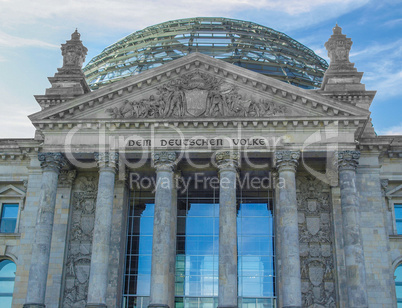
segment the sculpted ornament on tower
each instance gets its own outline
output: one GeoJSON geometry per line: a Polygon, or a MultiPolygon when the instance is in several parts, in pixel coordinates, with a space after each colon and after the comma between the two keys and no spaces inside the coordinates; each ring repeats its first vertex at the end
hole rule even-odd
{"type": "Polygon", "coordinates": [[[328,56],[331,60],[329,70],[337,70],[350,69],[354,69],[354,64],[349,61],[349,54],[351,49],[352,43],[351,39],[346,37],[346,35],[342,34],[342,29],[337,24],[333,29],[333,34],[330,38],[325,44],[325,46],[328,52],[328,56]]]}
{"type": "Polygon", "coordinates": [[[65,45],[63,43],[61,49],[63,57],[63,65],[62,69],[75,68],[81,69],[84,62],[88,50],[82,43],[80,39],[80,35],[76,29],[75,31],[71,36],[71,40],[67,41],[65,45]]]}
{"type": "Polygon", "coordinates": [[[286,107],[275,103],[266,99],[255,99],[240,93],[236,86],[226,82],[220,78],[197,71],[192,73],[186,74],[157,88],[157,93],[143,99],[137,100],[125,100],[123,104],[119,107],[109,108],[105,110],[112,118],[167,118],[198,117],[260,117],[279,116],[287,113],[286,107]]]}

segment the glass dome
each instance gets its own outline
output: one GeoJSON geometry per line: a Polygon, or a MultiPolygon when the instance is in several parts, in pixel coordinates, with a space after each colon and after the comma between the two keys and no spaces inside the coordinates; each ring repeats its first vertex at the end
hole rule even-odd
{"type": "Polygon", "coordinates": [[[285,34],[251,22],[224,18],[201,17],[170,21],[155,25],[133,33],[106,48],[86,65],[83,70],[89,85],[93,90],[105,85],[142,72],[194,52],[199,52],[233,64],[280,80],[304,88],[319,88],[325,71],[328,67],[327,62],[305,46],[285,34]]]}

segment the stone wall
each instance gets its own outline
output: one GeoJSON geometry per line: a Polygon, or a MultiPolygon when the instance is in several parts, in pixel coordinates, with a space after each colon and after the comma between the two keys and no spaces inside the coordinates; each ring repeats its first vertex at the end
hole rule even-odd
{"type": "Polygon", "coordinates": [[[326,185],[317,179],[308,177],[299,176],[297,179],[297,194],[298,210],[299,232],[301,275],[302,283],[302,307],[336,307],[336,286],[333,254],[334,250],[333,235],[331,223],[331,206],[330,187],[326,185]]]}
{"type": "Polygon", "coordinates": [[[391,268],[390,250],[388,232],[382,197],[380,179],[380,168],[377,157],[368,153],[362,153],[356,175],[356,186],[358,194],[360,206],[360,224],[363,243],[366,274],[366,280],[368,299],[370,308],[390,307],[396,307],[394,301],[394,287],[393,274],[391,268]]]}
{"type": "Polygon", "coordinates": [[[19,231],[21,235],[20,240],[20,244],[18,252],[17,268],[14,288],[13,303],[13,308],[21,307],[25,303],[26,297],[29,273],[31,261],[32,245],[34,241],[35,229],[39,202],[42,174],[42,170],[38,161],[36,155],[31,157],[30,165],[28,169],[28,177],[25,203],[24,208],[20,211],[19,231]]]}

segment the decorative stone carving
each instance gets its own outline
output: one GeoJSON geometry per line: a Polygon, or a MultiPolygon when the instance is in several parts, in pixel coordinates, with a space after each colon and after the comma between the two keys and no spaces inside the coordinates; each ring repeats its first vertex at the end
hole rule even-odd
{"type": "Polygon", "coordinates": [[[40,161],[42,169],[45,170],[53,171],[59,173],[60,169],[68,164],[64,157],[62,153],[38,153],[38,160],[40,161]]]}
{"type": "Polygon", "coordinates": [[[97,192],[97,178],[94,176],[79,176],[76,181],[72,196],[72,209],[71,216],[72,216],[68,241],[68,247],[67,258],[65,266],[65,282],[63,296],[62,307],[85,307],[87,299],[91,256],[92,242],[95,217],[95,208],[97,192]]]}
{"type": "Polygon", "coordinates": [[[351,69],[354,65],[349,60],[349,54],[351,49],[352,43],[351,39],[346,37],[346,35],[342,34],[342,29],[337,24],[333,29],[333,34],[330,38],[325,44],[325,46],[328,51],[328,56],[330,59],[330,69],[335,69],[339,70],[344,69],[351,69]]]}
{"type": "Polygon", "coordinates": [[[249,98],[239,92],[236,86],[226,82],[220,78],[197,71],[192,73],[186,74],[157,88],[157,93],[149,96],[149,98],[135,101],[126,100],[122,106],[106,109],[106,111],[113,118],[167,118],[171,117],[175,118],[186,117],[262,117],[279,116],[287,113],[286,107],[277,104],[268,100],[249,98]]]}
{"type": "Polygon", "coordinates": [[[71,40],[67,41],[66,44],[62,44],[61,50],[63,57],[63,68],[61,69],[66,74],[66,70],[75,68],[81,69],[84,62],[88,50],[82,43],[80,39],[80,35],[77,30],[71,35],[71,40]]]}
{"type": "Polygon", "coordinates": [[[275,154],[275,164],[278,170],[283,169],[288,169],[294,172],[296,171],[298,165],[298,161],[300,157],[300,151],[293,151],[286,150],[282,151],[276,151],[275,154]]]}
{"type": "Polygon", "coordinates": [[[229,169],[233,169],[237,170],[239,162],[239,154],[238,152],[228,151],[217,151],[215,157],[219,170],[229,169]]]}
{"type": "Polygon", "coordinates": [[[176,153],[174,152],[168,152],[162,151],[164,152],[155,152],[153,155],[153,160],[154,166],[158,171],[161,170],[173,171],[175,167],[176,161],[176,153]]]}
{"type": "Polygon", "coordinates": [[[96,152],[95,154],[94,152],[94,157],[100,169],[105,168],[110,168],[114,169],[115,172],[118,166],[119,154],[120,153],[114,152],[96,152]]]}
{"type": "Polygon", "coordinates": [[[384,197],[386,196],[386,192],[388,187],[389,181],[388,179],[384,179],[380,181],[381,185],[381,190],[383,198],[384,197]]]}
{"type": "Polygon", "coordinates": [[[336,152],[336,156],[335,154],[336,159],[335,163],[340,171],[345,170],[356,170],[357,164],[358,166],[358,161],[360,157],[360,152],[358,151],[351,151],[347,150],[349,151],[344,151],[336,152]]]}
{"type": "Polygon", "coordinates": [[[76,170],[61,170],[59,175],[58,184],[61,187],[70,187],[73,183],[74,180],[76,176],[76,170]]]}
{"type": "Polygon", "coordinates": [[[327,185],[315,178],[303,177],[297,177],[297,186],[298,190],[297,197],[299,217],[305,217],[305,219],[299,219],[300,262],[301,266],[302,292],[302,299],[303,307],[336,307],[335,300],[336,296],[335,292],[334,261],[332,255],[333,243],[330,223],[330,189],[327,185]]]}
{"type": "Polygon", "coordinates": [[[22,183],[23,183],[24,191],[27,191],[28,184],[28,180],[23,180],[22,183]]]}

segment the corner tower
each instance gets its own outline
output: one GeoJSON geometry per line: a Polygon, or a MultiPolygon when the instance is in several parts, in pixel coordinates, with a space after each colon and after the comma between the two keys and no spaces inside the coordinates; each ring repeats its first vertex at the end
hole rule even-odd
{"type": "Polygon", "coordinates": [[[63,58],[63,64],[62,68],[58,68],[58,72],[54,76],[48,78],[52,86],[46,90],[45,95],[35,95],[35,98],[39,105],[41,106],[42,110],[52,106],[58,105],[83,94],[90,92],[90,89],[85,79],[85,76],[82,71],[82,67],[88,50],[82,43],[80,39],[80,33],[76,30],[71,36],[71,40],[66,41],[66,43],[61,45],[61,49],[63,58]]]}

